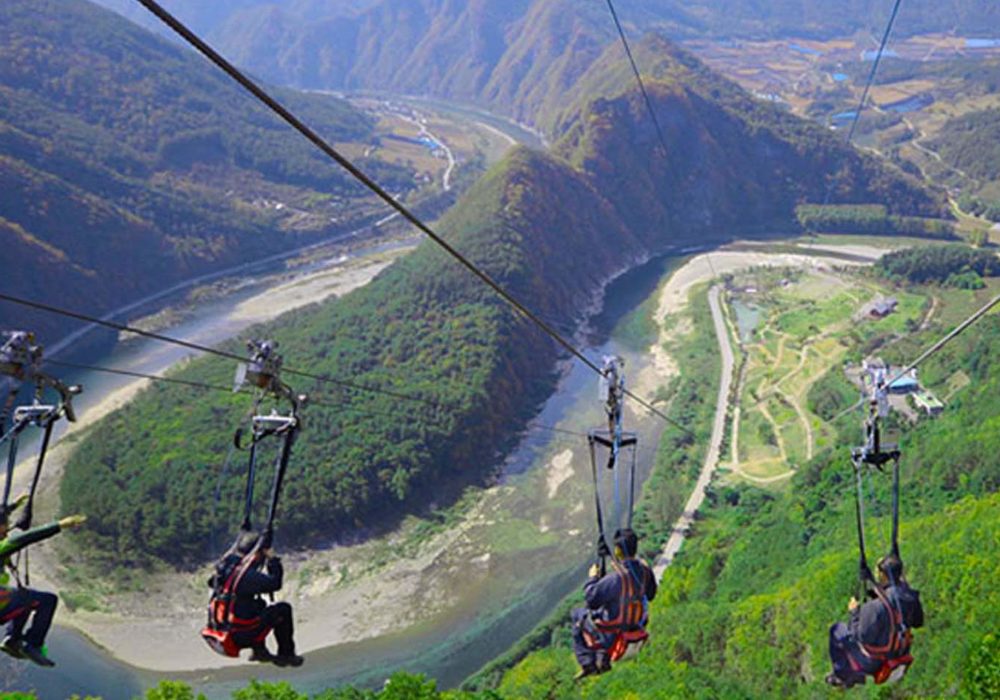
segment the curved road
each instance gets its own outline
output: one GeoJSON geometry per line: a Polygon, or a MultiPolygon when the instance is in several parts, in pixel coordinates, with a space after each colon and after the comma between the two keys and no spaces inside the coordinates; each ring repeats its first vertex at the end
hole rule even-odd
{"type": "Polygon", "coordinates": [[[726,417],[735,363],[720,303],[721,286],[717,285],[710,289],[708,297],[722,360],[722,369],[716,410],[710,442],[704,463],[694,490],[685,505],[684,511],[675,524],[671,536],[654,564],[653,568],[658,580],[683,544],[697,512],[705,499],[705,491],[711,480],[719,461],[721,443],[724,436],[726,417]]]}

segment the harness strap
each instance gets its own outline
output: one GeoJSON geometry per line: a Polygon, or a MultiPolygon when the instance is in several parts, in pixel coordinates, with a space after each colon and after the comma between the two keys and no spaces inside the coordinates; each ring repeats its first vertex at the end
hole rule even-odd
{"type": "Polygon", "coordinates": [[[243,578],[256,562],[259,552],[259,545],[246,555],[233,567],[222,586],[213,593],[213,598],[210,604],[210,627],[249,626],[256,623],[255,619],[248,620],[236,617],[233,611],[233,605],[238,587],[243,578]],[[222,608],[221,615],[217,607],[221,604],[222,608]]]}
{"type": "Polygon", "coordinates": [[[595,439],[594,434],[588,434],[588,441],[591,459],[593,483],[594,487],[595,504],[598,528],[598,552],[600,559],[600,567],[602,577],[606,572],[606,552],[608,552],[608,541],[606,536],[600,494],[599,480],[597,470],[595,439]]]}
{"type": "Polygon", "coordinates": [[[49,415],[45,420],[43,436],[39,450],[28,499],[15,526],[25,530],[31,527],[33,516],[33,503],[39,482],[40,476],[49,446],[54,426],[59,414],[49,415]]]}
{"type": "Polygon", "coordinates": [[[902,613],[890,601],[880,586],[875,586],[875,592],[876,596],[889,615],[890,627],[889,635],[886,644],[878,646],[858,643],[862,653],[869,658],[876,660],[884,660],[905,654],[909,648],[912,635],[906,627],[902,618],[902,613]]]}
{"type": "Polygon", "coordinates": [[[621,591],[619,599],[619,607],[617,616],[611,620],[591,620],[596,628],[603,633],[618,633],[642,629],[644,621],[645,607],[643,600],[644,596],[644,587],[636,580],[635,575],[617,562],[612,563],[621,583],[621,591]]]}
{"type": "Polygon", "coordinates": [[[13,483],[13,478],[14,468],[16,464],[19,439],[20,434],[28,424],[23,422],[15,425],[11,429],[3,438],[10,440],[3,492],[2,506],[5,512],[9,504],[10,494],[13,483]]]}

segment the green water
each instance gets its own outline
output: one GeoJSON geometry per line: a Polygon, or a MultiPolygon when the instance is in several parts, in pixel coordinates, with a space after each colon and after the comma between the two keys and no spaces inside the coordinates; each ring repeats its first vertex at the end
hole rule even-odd
{"type": "MultiPolygon", "coordinates": [[[[251,679],[291,681],[300,691],[313,692],[345,683],[376,686],[395,670],[404,669],[434,676],[443,688],[454,686],[515,643],[582,581],[595,539],[592,509],[577,506],[592,500],[591,486],[578,460],[585,459],[585,441],[557,433],[528,431],[519,447],[504,461],[502,486],[487,492],[484,498],[501,515],[490,529],[477,535],[487,542],[492,556],[489,577],[466,586],[460,580],[448,594],[451,605],[444,613],[397,633],[306,653],[306,664],[299,670],[246,664],[223,669],[161,674],[134,668],[116,660],[72,629],[55,628],[49,645],[58,664],[55,670],[41,670],[0,659],[0,678],[8,679],[11,689],[35,689],[41,698],[61,698],[73,693],[96,695],[111,700],[131,698],[162,678],[184,680],[211,698],[224,698],[251,679]],[[555,453],[573,448],[575,474],[550,497],[544,467],[555,453]],[[533,527],[540,521],[547,523],[544,535],[533,527]]],[[[617,323],[641,313],[674,261],[661,258],[639,267],[608,286],[603,311],[592,320],[587,355],[597,358],[611,353],[624,355],[629,373],[637,374],[648,358],[636,336],[636,323],[617,323]]],[[[597,398],[597,381],[590,369],[574,362],[534,422],[579,431],[600,425],[603,414],[597,398]]],[[[630,414],[630,428],[640,433],[639,479],[646,479],[662,423],[630,414]]],[[[211,324],[211,318],[200,318],[195,325],[211,324]]],[[[191,644],[200,645],[202,640],[192,637],[191,644]]]]}

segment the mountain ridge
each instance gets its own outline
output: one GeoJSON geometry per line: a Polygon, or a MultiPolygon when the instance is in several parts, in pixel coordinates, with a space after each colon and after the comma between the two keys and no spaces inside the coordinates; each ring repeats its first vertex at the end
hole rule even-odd
{"type": "MultiPolygon", "coordinates": [[[[352,180],[319,157],[310,146],[200,58],[137,27],[109,11],[79,0],[9,0],[0,7],[0,173],[4,193],[0,203],[4,240],[17,240],[17,260],[28,263],[34,259],[50,273],[46,277],[18,274],[18,294],[50,303],[65,295],[88,297],[93,312],[102,312],[192,276],[259,258],[339,229],[317,220],[311,230],[286,227],[287,215],[261,205],[263,199],[293,201],[312,191],[353,200],[362,192],[352,180]],[[51,246],[47,254],[30,240],[51,246]]],[[[369,139],[374,122],[345,102],[326,96],[302,96],[280,88],[275,93],[332,140],[369,139]]],[[[30,325],[46,337],[71,328],[65,319],[46,317],[5,305],[2,312],[3,325],[30,325]]],[[[372,163],[365,165],[401,191],[410,186],[405,169],[372,163]]]]}
{"type": "MultiPolygon", "coordinates": [[[[822,196],[827,180],[843,169],[850,177],[847,192],[871,202],[898,190],[896,206],[937,212],[941,201],[905,176],[858,155],[818,128],[792,116],[784,131],[754,124],[756,103],[725,81],[716,103],[686,83],[695,73],[675,65],[676,81],[650,84],[654,107],[671,117],[666,122],[667,158],[649,157],[657,144],[643,102],[636,89],[585,101],[551,154],[518,147],[481,179],[445,216],[439,229],[449,242],[542,317],[578,325],[607,281],[624,269],[673,247],[726,239],[753,226],[795,229],[794,205],[803,198],[822,196]],[[820,145],[802,138],[793,125],[820,145]]],[[[495,457],[513,447],[517,426],[524,424],[553,386],[561,349],[428,241],[367,286],[334,303],[297,312],[257,331],[280,339],[290,365],[434,399],[439,423],[383,396],[352,396],[352,405],[393,417],[379,422],[316,405],[310,408],[311,421],[324,428],[321,435],[305,432],[295,450],[313,479],[289,485],[282,527],[293,539],[308,541],[327,533],[386,524],[426,502],[429,492],[440,501],[442,482],[456,488],[488,478],[495,457]]],[[[220,463],[226,438],[216,430],[153,436],[153,445],[128,435],[118,414],[99,424],[74,458],[61,491],[66,509],[88,511],[95,526],[87,535],[127,561],[148,552],[186,566],[212,555],[196,533],[222,527],[235,516],[229,505],[209,514],[207,465],[220,463]],[[142,523],[136,526],[120,505],[138,501],[148,503],[142,523]],[[193,511],[179,522],[166,503],[190,503],[193,511]],[[82,488],[83,483],[103,484],[96,492],[82,488]],[[169,497],[147,498],[144,489],[169,497]],[[135,526],[144,535],[133,541],[135,526]]],[[[174,425],[221,426],[209,406],[194,406],[182,387],[154,388],[130,408],[129,419],[174,425]]],[[[185,378],[219,384],[231,373],[229,365],[201,359],[179,373],[185,378]]],[[[296,388],[322,395],[323,386],[296,388]]]]}
{"type": "MultiPolygon", "coordinates": [[[[208,12],[189,0],[176,3],[176,14],[218,45],[231,60],[273,82],[313,89],[342,90],[382,90],[399,94],[428,95],[458,101],[474,102],[530,123],[540,108],[549,106],[598,53],[617,36],[610,16],[602,3],[575,3],[568,0],[471,0],[467,4],[446,0],[371,0],[356,3],[304,0],[282,5],[252,1],[228,4],[229,11],[208,12]]],[[[848,0],[835,5],[821,0],[783,0],[767,3],[745,0],[686,2],[679,0],[638,0],[623,9],[622,22],[631,35],[653,30],[674,39],[711,37],[762,39],[848,36],[860,32],[881,35],[889,10],[876,0],[848,0]]],[[[980,35],[983,27],[1000,24],[1000,7],[989,0],[912,0],[896,25],[895,36],[950,32],[980,35]]],[[[100,0],[145,24],[151,21],[126,0],[100,0]]]]}

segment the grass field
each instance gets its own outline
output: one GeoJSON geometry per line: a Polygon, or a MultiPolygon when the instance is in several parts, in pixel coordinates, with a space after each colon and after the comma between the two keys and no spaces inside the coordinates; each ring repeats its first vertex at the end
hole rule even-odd
{"type": "MultiPolygon", "coordinates": [[[[832,368],[840,367],[848,359],[847,348],[859,343],[888,346],[920,325],[932,306],[923,294],[885,288],[874,280],[860,273],[815,271],[766,270],[749,272],[734,279],[728,295],[729,313],[735,317],[753,308],[760,317],[748,340],[740,344],[746,358],[732,419],[730,468],[734,476],[757,483],[779,483],[820,450],[836,442],[836,432],[806,407],[808,390],[832,368]],[[879,296],[893,296],[900,302],[896,312],[883,319],[860,318],[859,313],[866,304],[879,296]]],[[[969,308],[971,299],[954,299],[947,307],[969,308]]],[[[955,298],[962,292],[949,290],[943,293],[955,298]]]]}

